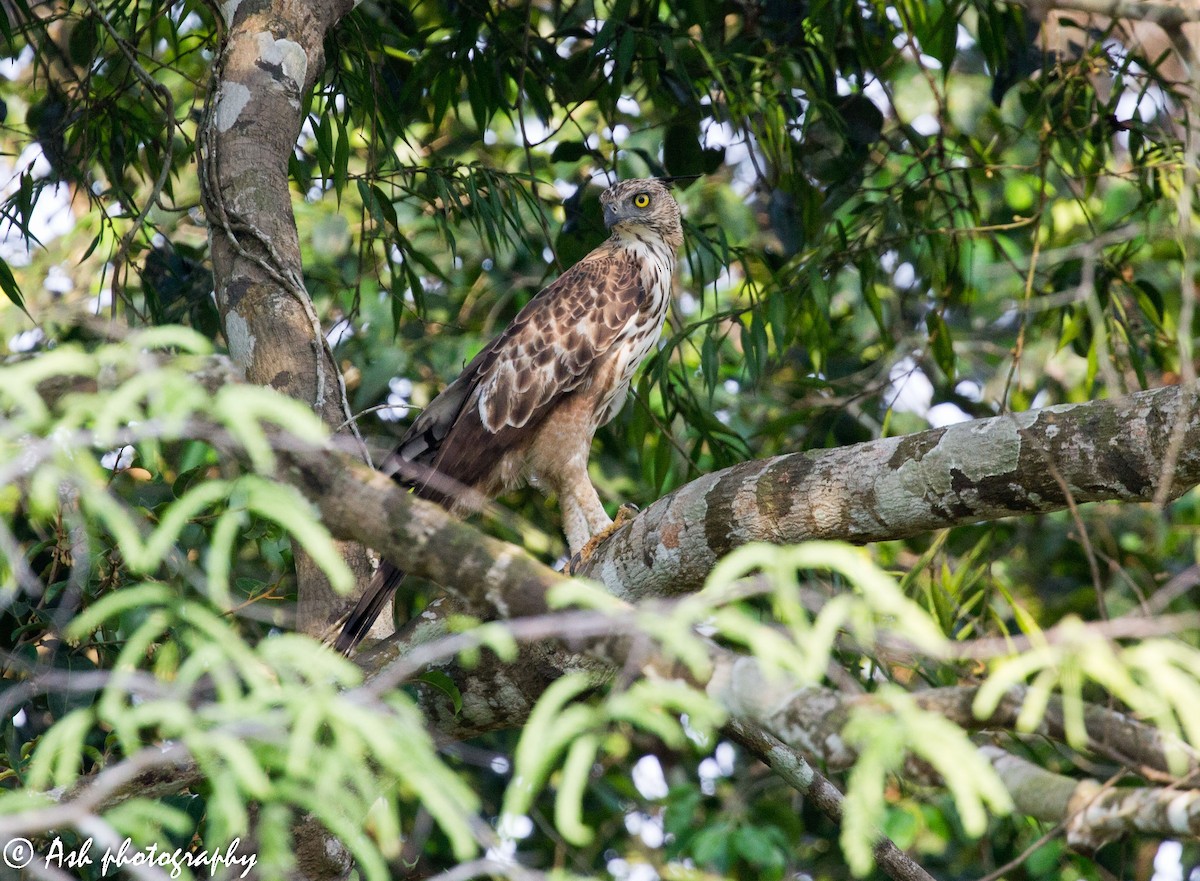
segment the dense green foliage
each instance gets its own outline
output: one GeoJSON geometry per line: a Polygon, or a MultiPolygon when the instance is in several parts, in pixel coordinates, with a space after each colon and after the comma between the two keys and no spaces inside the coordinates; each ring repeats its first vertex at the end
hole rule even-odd
{"type": "MultiPolygon", "coordinates": [[[[986,0],[809,3],[629,0],[509,3],[365,0],[327,40],[327,69],[304,107],[308,118],[289,166],[307,285],[344,369],[355,412],[392,403],[391,420],[364,414],[362,431],[386,447],[393,422],[426,403],[532,295],[604,237],[596,197],[614,177],[700,175],[678,187],[687,238],[670,326],[621,415],[598,435],[593,474],[606,502],[648,503],[699,476],[747,459],[907,433],[946,420],[1086,400],[1193,378],[1196,159],[1185,143],[1193,109],[1172,52],[1126,45],[1122,33],[1065,13],[1052,44],[1020,8],[986,0]]],[[[504,828],[529,864],[606,878],[668,877],[835,878],[865,867],[866,827],[842,833],[809,802],[717,737],[718,711],[695,696],[642,685],[573,703],[583,684],[565,678],[536,722],[577,738],[524,760],[554,783],[547,791],[505,792],[519,731],[448,749],[439,761],[404,692],[371,702],[345,695],[358,673],[279,631],[294,593],[290,542],[301,541],[339,578],[321,526],[263,473],[269,452],[250,413],[295,432],[315,431],[309,415],[239,387],[211,400],[182,360],[169,370],[134,356],[141,348],[222,349],[196,172],[196,138],[219,35],[212,8],[192,3],[69,1],[33,8],[15,0],[3,20],[0,155],[4,186],[0,334],[15,358],[0,386],[0,712],[2,810],[27,808],[19,792],[64,784],[159,741],[181,739],[204,767],[187,795],[129,801],[106,817],[121,835],[221,842],[251,829],[247,805],[256,805],[260,860],[287,862],[286,830],[294,808],[347,819],[330,824],[375,878],[420,856],[430,874],[471,852],[469,817],[495,822],[505,804],[533,821],[504,828]],[[71,375],[96,381],[46,410],[34,401],[37,382],[71,375]],[[101,345],[107,335],[171,325],[164,338],[101,345]],[[215,701],[189,704],[207,660],[215,701]],[[631,772],[663,767],[662,790],[631,772]],[[71,679],[117,670],[131,678],[71,679]]],[[[1104,505],[1069,514],[985,524],[873,547],[875,562],[895,575],[916,619],[953,639],[1046,629],[1069,617],[1196,611],[1194,591],[1155,602],[1156,589],[1195,562],[1196,493],[1164,508],[1104,505]]],[[[980,673],[968,665],[924,663],[902,672],[839,646],[844,675],[891,702],[890,724],[858,724],[866,762],[854,804],[940,878],[980,875],[1024,853],[1048,828],[1005,812],[981,771],[967,797],[889,784],[893,746],[946,733],[913,716],[892,681],[946,685],[980,673]]],[[[1009,668],[1069,697],[1101,700],[1128,673],[1119,701],[1198,743],[1191,632],[1175,661],[1163,654],[1043,656],[1009,668]]],[[[829,651],[793,657],[816,626],[788,603],[796,566],[771,597],[709,607],[725,640],[815,680],[825,675],[829,651]],[[787,637],[772,649],[763,620],[782,620],[787,637]]],[[[1127,877],[1154,842],[1126,840],[1085,858],[1052,837],[1025,858],[1019,878],[1127,877]]],[[[488,529],[552,563],[563,551],[555,506],[526,491],[488,529]]],[[[1015,747],[1035,762],[1080,775],[1060,748],[1032,738],[1015,747]]]]}

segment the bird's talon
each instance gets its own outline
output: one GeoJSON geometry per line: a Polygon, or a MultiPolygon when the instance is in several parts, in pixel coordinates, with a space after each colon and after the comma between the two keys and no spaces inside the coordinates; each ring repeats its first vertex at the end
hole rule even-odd
{"type": "Polygon", "coordinates": [[[635,518],[640,510],[637,505],[628,502],[621,504],[612,523],[592,536],[577,553],[573,555],[567,565],[567,574],[573,576],[582,566],[608,538],[620,528],[635,518]]]}

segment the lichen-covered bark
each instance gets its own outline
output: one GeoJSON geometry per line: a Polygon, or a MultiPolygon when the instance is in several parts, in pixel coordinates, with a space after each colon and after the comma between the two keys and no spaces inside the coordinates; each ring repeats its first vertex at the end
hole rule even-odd
{"type": "Polygon", "coordinates": [[[1168,478],[1172,497],[1200,481],[1200,411],[1196,387],[1170,386],[1110,401],[1063,406],[969,422],[912,435],[749,462],[701,478],[658,501],[610,538],[580,571],[631,598],[687,592],[698,588],[718,558],[748,541],[794,543],[817,538],[867,542],[901,538],[936,529],[1012,515],[1046,513],[1066,507],[1068,491],[1075,502],[1107,500],[1151,501],[1159,486],[1165,451],[1177,420],[1183,420],[1186,433],[1179,461],[1168,478]]]}
{"type": "Polygon", "coordinates": [[[985,746],[980,749],[989,759],[1008,789],[1019,812],[1047,822],[1066,822],[1066,838],[1069,845],[1082,851],[1093,851],[1110,842],[1133,833],[1143,833],[1155,836],[1194,839],[1200,835],[1200,791],[1153,787],[1113,787],[1092,779],[1078,780],[1054,773],[994,746],[985,746]]]}
{"type": "MultiPolygon", "coordinates": [[[[287,165],[302,125],[302,100],[324,66],[323,47],[326,34],[352,7],[352,0],[231,0],[221,6],[228,27],[215,68],[201,139],[201,179],[209,230],[217,298],[229,351],[249,379],[310,403],[328,425],[337,428],[349,419],[337,366],[330,353],[303,282],[299,243],[291,202],[287,165]]],[[[317,634],[346,602],[332,591],[319,569],[299,550],[296,555],[299,596],[297,629],[317,634]]],[[[364,550],[347,544],[342,551],[362,581],[370,569],[364,550]]]]}

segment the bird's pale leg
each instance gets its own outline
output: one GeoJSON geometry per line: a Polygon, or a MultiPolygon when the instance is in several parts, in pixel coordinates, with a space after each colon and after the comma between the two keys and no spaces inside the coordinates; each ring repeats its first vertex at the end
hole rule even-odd
{"type": "MultiPolygon", "coordinates": [[[[586,517],[587,533],[578,545],[567,525],[570,521],[567,515],[568,505],[565,494],[561,503],[564,519],[564,529],[567,533],[569,546],[572,554],[567,566],[568,573],[574,574],[578,569],[595,551],[598,547],[618,529],[636,516],[639,508],[631,503],[623,503],[618,510],[616,520],[610,520],[600,504],[597,495],[589,480],[586,485],[589,492],[579,494],[589,496],[595,507],[586,509],[591,513],[586,517]]],[[[572,495],[570,505],[574,506],[579,505],[579,497],[572,495]]],[[[579,511],[586,510],[580,505],[579,511]]]]}
{"type": "Polygon", "coordinates": [[[585,546],[593,536],[604,531],[612,526],[612,520],[608,517],[590,480],[584,472],[581,480],[564,484],[559,491],[559,502],[562,515],[562,524],[572,558],[579,556],[585,546]]]}

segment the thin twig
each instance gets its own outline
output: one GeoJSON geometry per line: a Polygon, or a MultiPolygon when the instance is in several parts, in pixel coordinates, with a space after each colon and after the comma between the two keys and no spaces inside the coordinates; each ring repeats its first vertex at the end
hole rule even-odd
{"type": "MultiPolygon", "coordinates": [[[[844,798],[834,785],[796,751],[760,727],[740,719],[734,719],[725,726],[724,732],[774,770],[785,782],[810,799],[833,822],[840,825],[844,798]]],[[[879,867],[894,881],[935,881],[929,873],[906,854],[889,838],[880,833],[873,846],[875,859],[879,867]]]]}

